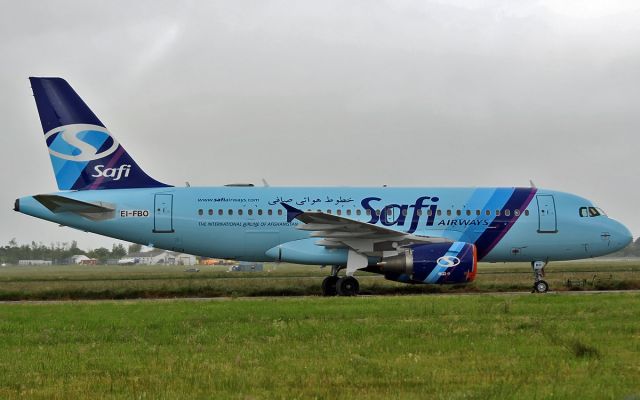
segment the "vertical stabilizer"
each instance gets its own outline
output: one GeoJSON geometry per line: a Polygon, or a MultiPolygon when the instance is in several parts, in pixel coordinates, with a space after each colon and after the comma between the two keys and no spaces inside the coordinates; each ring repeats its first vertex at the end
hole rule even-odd
{"type": "Polygon", "coordinates": [[[30,80],[58,187],[61,190],[87,190],[133,188],[164,187],[168,186],[152,178],[145,173],[111,134],[97,117],[64,79],[58,78],[39,78],[31,77],[30,80]]]}

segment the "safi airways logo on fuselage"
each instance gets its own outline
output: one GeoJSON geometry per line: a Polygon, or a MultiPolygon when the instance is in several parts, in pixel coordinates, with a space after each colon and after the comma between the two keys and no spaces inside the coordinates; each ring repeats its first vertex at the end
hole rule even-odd
{"type": "MultiPolygon", "coordinates": [[[[86,163],[97,160],[103,159],[111,155],[118,149],[119,145],[116,139],[112,137],[107,129],[100,126],[89,124],[71,124],[55,128],[45,134],[45,138],[49,152],[52,156],[68,162],[86,163]]],[[[128,177],[131,169],[131,165],[123,164],[116,167],[107,167],[103,164],[93,165],[93,173],[91,176],[95,178],[110,178],[115,181],[128,177]]]]}
{"type": "Polygon", "coordinates": [[[438,196],[421,196],[416,199],[413,205],[405,204],[386,204],[382,203],[382,198],[378,197],[369,197],[365,198],[361,201],[361,205],[371,217],[368,223],[375,224],[379,222],[385,226],[405,226],[406,219],[410,218],[410,226],[406,233],[412,233],[417,230],[422,215],[426,214],[426,226],[433,226],[437,208],[438,196]]]}

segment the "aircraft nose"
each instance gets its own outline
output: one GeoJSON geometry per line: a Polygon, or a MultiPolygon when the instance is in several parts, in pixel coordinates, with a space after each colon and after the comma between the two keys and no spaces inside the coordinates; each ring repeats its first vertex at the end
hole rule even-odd
{"type": "Polygon", "coordinates": [[[612,220],[611,235],[611,240],[617,250],[623,249],[631,243],[633,239],[632,234],[626,226],[619,222],[612,220]]]}

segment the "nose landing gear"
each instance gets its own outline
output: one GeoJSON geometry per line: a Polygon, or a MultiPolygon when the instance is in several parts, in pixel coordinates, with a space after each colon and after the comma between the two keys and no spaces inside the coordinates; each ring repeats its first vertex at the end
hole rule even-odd
{"type": "Polygon", "coordinates": [[[547,282],[543,278],[545,275],[544,269],[547,263],[548,262],[542,261],[533,261],[531,263],[534,275],[534,283],[532,293],[545,293],[549,290],[549,286],[547,282]]]}

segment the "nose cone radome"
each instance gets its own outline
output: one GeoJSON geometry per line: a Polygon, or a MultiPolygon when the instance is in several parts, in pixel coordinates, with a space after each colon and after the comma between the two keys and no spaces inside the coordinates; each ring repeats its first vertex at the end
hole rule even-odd
{"type": "Polygon", "coordinates": [[[631,233],[627,227],[621,223],[611,219],[612,226],[611,231],[611,241],[616,251],[624,248],[632,242],[633,238],[631,233]]]}

